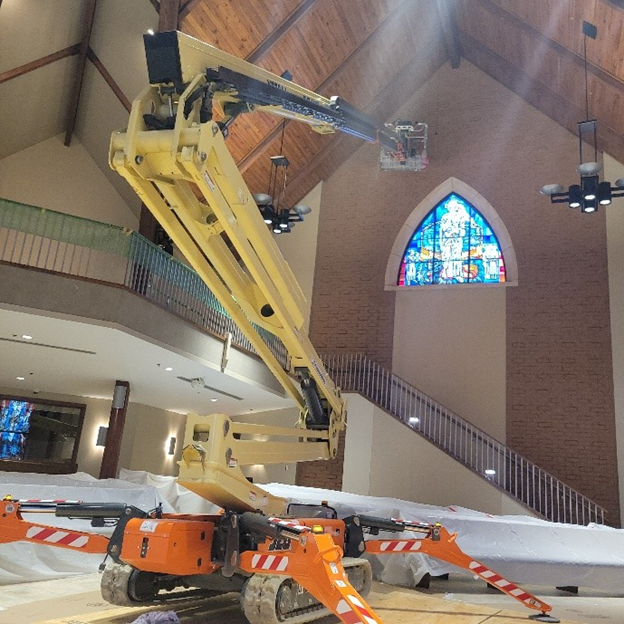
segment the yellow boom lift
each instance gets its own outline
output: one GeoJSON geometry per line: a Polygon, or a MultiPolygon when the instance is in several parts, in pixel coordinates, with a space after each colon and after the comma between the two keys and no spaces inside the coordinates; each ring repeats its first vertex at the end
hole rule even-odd
{"type": "Polygon", "coordinates": [[[339,434],[345,427],[346,405],[315,351],[304,328],[303,297],[224,141],[233,120],[242,113],[262,111],[302,122],[321,134],[343,131],[380,144],[401,160],[406,157],[408,136],[399,128],[378,129],[373,122],[341,99],[321,96],[177,31],[144,36],[150,84],[133,103],[128,128],[111,136],[110,165],[130,184],[198,274],[210,288],[301,411],[297,427],[289,428],[236,423],[222,413],[208,416],[189,415],[178,482],[223,509],[219,515],[164,514],[158,509],[146,512],[124,504],[1,501],[0,542],[24,540],[90,552],[106,552],[112,559],[102,575],[102,595],[113,604],[132,605],[185,599],[183,588],[212,592],[241,591],[241,605],[250,624],[301,624],[333,612],[344,624],[382,624],[364,599],[371,585],[371,565],[360,555],[422,552],[471,571],[535,612],[531,618],[554,623],[551,607],[463,553],[450,533],[438,525],[358,515],[342,519],[328,505],[290,505],[246,480],[240,466],[335,458],[339,434]],[[94,526],[117,525],[110,539],[82,532],[67,532],[25,521],[20,514],[51,510],[58,516],[91,519],[94,526]],[[258,327],[279,337],[288,352],[290,369],[286,371],[262,339],[258,327]],[[378,537],[380,533],[416,533],[418,537],[391,539],[378,537]]]}

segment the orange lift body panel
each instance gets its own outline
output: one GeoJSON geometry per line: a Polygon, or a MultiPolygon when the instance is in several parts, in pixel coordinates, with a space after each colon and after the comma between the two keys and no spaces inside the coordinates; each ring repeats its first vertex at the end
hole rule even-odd
{"type": "Polygon", "coordinates": [[[121,559],[128,564],[142,571],[177,575],[210,574],[218,568],[211,563],[211,553],[214,528],[214,523],[210,521],[193,521],[185,519],[133,519],[128,522],[124,535],[121,559]]]}

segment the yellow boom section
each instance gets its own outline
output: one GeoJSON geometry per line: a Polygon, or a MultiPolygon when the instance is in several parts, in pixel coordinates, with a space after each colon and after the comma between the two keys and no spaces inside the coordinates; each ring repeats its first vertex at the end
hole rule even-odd
{"type": "MultiPolygon", "coordinates": [[[[259,355],[300,409],[299,429],[314,430],[280,446],[281,461],[300,461],[335,457],[339,433],[345,423],[345,403],[326,371],[304,328],[303,294],[266,225],[225,143],[221,125],[211,119],[205,120],[204,101],[195,94],[206,93],[211,85],[205,70],[218,51],[220,62],[243,63],[210,47],[203,64],[201,43],[189,38],[189,49],[183,55],[178,44],[178,52],[184,59],[181,83],[176,87],[170,82],[150,86],[134,101],[127,130],[112,134],[109,164],[127,180],[173,241],[247,337],[259,355]],[[286,371],[261,338],[254,324],[275,334],[286,347],[290,360],[290,370],[286,371]],[[291,375],[295,372],[315,386],[323,413],[321,420],[308,419],[312,409],[291,375]],[[158,115],[169,120],[161,125],[152,122],[158,115]]],[[[189,451],[185,467],[196,478],[208,478],[205,459],[189,451]]],[[[253,463],[263,463],[263,452],[271,453],[270,443],[263,442],[264,446],[244,455],[253,463]]],[[[214,460],[230,475],[230,458],[218,457],[214,460]]],[[[197,431],[188,431],[186,445],[197,439],[197,431]]],[[[219,478],[224,485],[221,489],[224,494],[233,485],[219,478]]],[[[234,479],[240,487],[245,482],[241,472],[234,479]]],[[[310,93],[297,86],[301,97],[310,93]]],[[[278,85],[282,79],[274,75],[271,79],[278,85]]],[[[257,70],[267,79],[268,72],[257,70]]]]}

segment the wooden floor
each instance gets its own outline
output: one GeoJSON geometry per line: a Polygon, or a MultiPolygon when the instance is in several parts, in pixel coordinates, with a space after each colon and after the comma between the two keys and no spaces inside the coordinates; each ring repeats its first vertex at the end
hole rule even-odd
{"type": "MultiPolygon", "coordinates": [[[[368,602],[385,624],[513,624],[530,623],[527,617],[531,613],[528,609],[526,613],[510,610],[502,610],[496,606],[472,605],[443,599],[425,592],[374,583],[368,602]]],[[[114,607],[102,601],[99,591],[90,591],[66,596],[40,600],[24,605],[10,607],[0,612],[0,624],[130,624],[147,610],[114,607]]],[[[237,594],[229,594],[174,609],[182,624],[246,624],[239,607],[237,594]]],[[[329,617],[318,620],[318,624],[336,624],[337,618],[329,617]]],[[[561,620],[565,624],[572,624],[572,620],[561,620]]]]}

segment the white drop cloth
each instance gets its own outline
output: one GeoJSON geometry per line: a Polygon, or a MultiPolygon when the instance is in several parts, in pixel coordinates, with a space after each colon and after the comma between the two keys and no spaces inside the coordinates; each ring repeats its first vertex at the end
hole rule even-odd
{"type": "MultiPolygon", "coordinates": [[[[458,534],[457,542],[466,553],[513,581],[533,585],[590,587],[617,595],[624,595],[624,530],[592,525],[588,527],[551,523],[526,516],[495,516],[460,507],[440,507],[381,497],[370,497],[319,489],[277,484],[262,485],[273,494],[295,502],[310,503],[328,502],[342,517],[358,513],[430,523],[439,522],[449,530],[458,534]]],[[[16,498],[69,499],[90,502],[123,502],[147,510],[163,503],[163,510],[190,513],[214,513],[217,507],[177,484],[174,477],[157,476],[146,472],[121,470],[120,479],[98,480],[84,474],[64,476],[0,473],[0,497],[9,494],[16,498]]],[[[63,549],[22,543],[0,545],[0,584],[56,578],[95,571],[103,558],[98,555],[86,555],[63,549]]],[[[370,557],[377,578],[391,584],[415,585],[426,572],[436,575],[458,570],[452,566],[418,553],[370,557]]],[[[56,518],[50,514],[36,516],[29,514],[28,520],[78,530],[92,530],[88,522],[56,518]]],[[[392,537],[412,537],[409,532],[392,537]]]]}

